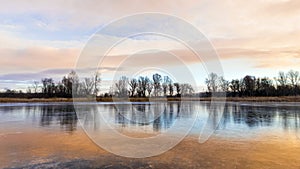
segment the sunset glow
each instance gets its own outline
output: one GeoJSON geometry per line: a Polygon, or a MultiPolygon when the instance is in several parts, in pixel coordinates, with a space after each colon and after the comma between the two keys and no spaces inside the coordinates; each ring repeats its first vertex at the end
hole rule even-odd
{"type": "MultiPolygon", "coordinates": [[[[73,2],[51,1],[33,1],[11,1],[3,3],[0,7],[0,84],[0,88],[22,89],[33,81],[48,76],[57,80],[74,68],[77,58],[90,36],[105,25],[123,16],[144,12],[151,12],[166,13],[183,19],[195,26],[211,40],[219,55],[226,78],[230,79],[243,77],[247,75],[275,77],[280,70],[285,71],[300,68],[300,23],[300,2],[296,0],[281,0],[233,1],[175,1],[166,1],[162,2],[150,1],[145,2],[135,1],[128,3],[105,1],[92,2],[80,1],[73,2]]],[[[140,39],[129,39],[117,49],[113,50],[110,54],[120,56],[130,54],[141,46],[146,46],[150,49],[158,49],[168,51],[175,51],[181,53],[180,57],[189,58],[189,52],[171,41],[164,39],[149,37],[144,37],[140,39]]],[[[200,74],[198,81],[203,85],[206,74],[200,74]]],[[[117,35],[106,35],[110,38],[122,38],[117,35]]],[[[201,64],[190,59],[190,64],[195,64],[201,66],[201,64]]],[[[167,62],[162,59],[160,63],[167,62]]],[[[149,57],[151,53],[143,57],[149,57]]],[[[153,53],[154,56],[160,53],[153,53]]]]}

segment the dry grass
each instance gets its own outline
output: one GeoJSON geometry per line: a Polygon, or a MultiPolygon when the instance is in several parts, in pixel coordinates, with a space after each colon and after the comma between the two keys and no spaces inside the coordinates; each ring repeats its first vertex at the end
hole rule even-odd
{"type": "MultiPolygon", "coordinates": [[[[287,96],[283,97],[238,97],[216,98],[212,98],[217,101],[222,101],[243,102],[300,102],[300,96],[287,96]]],[[[18,103],[39,102],[71,102],[74,100],[71,98],[34,98],[30,99],[24,98],[0,98],[0,103],[18,103]]],[[[175,97],[171,97],[167,98],[129,98],[129,101],[134,102],[163,101],[211,101],[211,98],[207,98],[185,97],[181,97],[183,98],[175,97]]],[[[97,102],[109,102],[128,101],[121,98],[112,98],[109,97],[105,98],[97,98],[97,102]]],[[[81,102],[94,101],[93,98],[76,98],[76,100],[74,101],[81,102]]]]}
{"type": "MultiPolygon", "coordinates": [[[[74,100],[71,98],[30,98],[32,99],[24,98],[0,98],[0,103],[23,103],[40,102],[71,102],[74,100]]],[[[78,99],[78,101],[89,101],[86,99],[78,99]]]]}
{"type": "Polygon", "coordinates": [[[227,101],[242,102],[300,102],[300,96],[284,96],[282,97],[232,97],[226,98],[227,101]]]}

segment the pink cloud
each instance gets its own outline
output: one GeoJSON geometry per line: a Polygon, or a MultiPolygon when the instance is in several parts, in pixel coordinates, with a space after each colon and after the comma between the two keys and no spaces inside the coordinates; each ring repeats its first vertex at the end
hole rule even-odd
{"type": "Polygon", "coordinates": [[[38,48],[16,49],[1,49],[0,52],[1,58],[0,63],[2,71],[4,69],[12,71],[25,71],[46,69],[53,68],[67,68],[74,67],[77,58],[79,54],[79,50],[74,48],[59,49],[55,48],[37,47],[38,48]]]}

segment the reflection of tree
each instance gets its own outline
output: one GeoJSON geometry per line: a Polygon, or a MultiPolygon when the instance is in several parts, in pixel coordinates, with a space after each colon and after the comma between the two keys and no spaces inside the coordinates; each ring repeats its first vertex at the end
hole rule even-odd
{"type": "Polygon", "coordinates": [[[242,106],[235,104],[231,104],[233,105],[226,105],[224,110],[222,124],[224,126],[226,126],[226,123],[230,123],[232,118],[234,123],[239,124],[243,124],[243,123],[250,127],[261,126],[270,126],[273,124],[274,120],[276,117],[276,113],[273,108],[267,107],[269,108],[250,106],[242,106]]]}
{"type": "Polygon", "coordinates": [[[221,121],[225,119],[222,116],[222,112],[224,116],[224,114],[222,108],[222,104],[214,103],[210,103],[208,104],[204,104],[204,106],[206,110],[209,114],[208,119],[208,123],[210,128],[208,129],[215,129],[219,128],[220,122],[223,122],[221,121]]]}
{"type": "Polygon", "coordinates": [[[271,126],[273,122],[275,117],[276,117],[276,113],[273,108],[266,108],[268,109],[257,107],[249,106],[245,107],[241,107],[241,113],[245,115],[243,117],[245,122],[249,127],[258,126],[271,126]]]}
{"type": "MultiPolygon", "coordinates": [[[[143,126],[148,127],[156,131],[163,131],[173,127],[175,120],[179,120],[182,118],[190,118],[195,116],[196,111],[204,110],[204,112],[209,112],[208,124],[212,127],[221,129],[233,124],[245,125],[252,128],[259,127],[278,126],[285,130],[291,130],[298,131],[300,126],[300,116],[299,107],[295,106],[264,106],[246,105],[229,103],[225,105],[223,114],[221,114],[221,106],[217,104],[212,105],[208,103],[200,104],[197,102],[173,102],[163,103],[144,104],[121,104],[117,106],[111,104],[105,105],[92,105],[80,107],[80,111],[85,112],[78,116],[82,121],[84,126],[97,130],[100,127],[101,113],[110,117],[114,124],[120,125],[120,127],[130,127],[132,126],[139,127],[143,126]],[[221,118],[220,124],[218,123],[221,118]]],[[[0,107],[0,113],[9,113],[13,112],[18,113],[23,113],[25,118],[33,120],[32,122],[38,121],[41,126],[45,126],[56,127],[58,124],[64,131],[71,131],[76,130],[77,124],[77,117],[74,111],[73,105],[31,105],[29,106],[6,106],[0,107]]]]}
{"type": "Polygon", "coordinates": [[[239,106],[235,104],[236,105],[232,105],[233,109],[232,110],[232,114],[234,122],[239,124],[243,122],[243,115],[240,109],[240,106],[239,106]]]}
{"type": "MultiPolygon", "coordinates": [[[[199,109],[199,108],[204,107],[209,114],[208,122],[212,128],[226,128],[227,125],[232,123],[237,124],[246,125],[251,128],[256,127],[264,127],[278,125],[287,130],[294,130],[298,131],[300,122],[300,116],[298,107],[289,106],[287,107],[255,106],[251,105],[229,104],[225,104],[223,115],[221,112],[221,104],[209,104],[207,103],[199,105],[198,103],[188,102],[169,102],[167,103],[139,104],[121,104],[117,106],[109,105],[101,105],[89,106],[86,110],[85,118],[87,122],[84,124],[97,129],[100,125],[99,121],[100,117],[100,112],[106,112],[114,116],[112,116],[116,124],[120,124],[120,127],[128,127],[137,126],[135,127],[147,126],[151,127],[154,131],[164,131],[172,127],[176,120],[182,118],[192,118],[199,109]]],[[[65,130],[69,131],[76,130],[77,118],[72,105],[50,105],[46,106],[32,106],[30,107],[26,106],[21,109],[25,112],[30,112],[30,116],[37,116],[40,111],[40,124],[43,126],[55,125],[57,121],[65,130]]],[[[9,106],[3,109],[11,109],[9,106]]]]}
{"type": "MultiPolygon", "coordinates": [[[[115,123],[119,124],[123,127],[134,126],[148,126],[152,125],[153,126],[153,130],[156,131],[166,130],[172,126],[176,118],[179,118],[181,102],[173,102],[171,103],[164,103],[166,104],[157,103],[146,105],[148,104],[126,105],[127,104],[117,106],[117,107],[114,112],[115,116],[115,123]]],[[[190,112],[190,110],[189,110],[185,112],[190,112]]]]}
{"type": "Polygon", "coordinates": [[[222,104],[212,104],[208,103],[200,104],[201,107],[197,104],[190,102],[171,102],[166,104],[161,103],[148,105],[141,104],[137,106],[124,105],[122,109],[124,112],[115,114],[115,121],[125,127],[136,125],[144,126],[153,125],[153,131],[159,131],[166,130],[172,126],[176,119],[185,118],[190,118],[194,116],[196,112],[204,108],[205,112],[209,112],[208,123],[210,128],[217,129],[225,128],[229,124],[234,124],[245,125],[252,128],[255,127],[265,127],[278,125],[285,129],[299,130],[300,118],[299,110],[295,107],[291,106],[287,108],[281,107],[273,107],[233,104],[225,104],[223,114],[222,111],[222,104]],[[149,116],[149,112],[154,114],[154,116],[149,116]],[[136,112],[132,110],[139,110],[136,112]]]}
{"type": "Polygon", "coordinates": [[[297,107],[293,107],[291,106],[287,108],[281,107],[272,107],[256,106],[248,105],[228,104],[230,105],[226,105],[224,111],[221,123],[222,123],[222,127],[226,127],[226,124],[231,123],[233,120],[233,123],[238,124],[245,124],[250,127],[256,127],[260,126],[263,127],[270,126],[274,126],[277,121],[278,120],[280,127],[281,125],[283,129],[291,129],[298,130],[299,128],[300,118],[299,111],[297,107]]]}
{"type": "Polygon", "coordinates": [[[231,120],[230,115],[230,108],[233,108],[227,105],[225,105],[222,119],[221,124],[222,125],[218,127],[226,127],[226,125],[228,122],[229,124],[231,120]]]}
{"type": "Polygon", "coordinates": [[[40,125],[42,126],[46,126],[55,125],[57,124],[52,122],[59,122],[60,126],[65,130],[67,131],[71,131],[76,130],[77,124],[77,117],[73,107],[73,105],[49,105],[45,106],[41,106],[40,109],[41,113],[40,118],[40,125]]]}
{"type": "Polygon", "coordinates": [[[285,108],[277,115],[281,118],[279,118],[282,125],[285,130],[292,129],[296,129],[297,132],[299,128],[300,117],[299,115],[299,111],[297,107],[287,107],[289,108],[285,108]]]}
{"type": "Polygon", "coordinates": [[[153,130],[156,131],[166,130],[172,126],[177,118],[180,116],[178,116],[180,113],[180,107],[181,103],[179,102],[175,103],[169,103],[166,105],[165,106],[163,111],[159,117],[154,120],[153,125],[153,130]],[[175,117],[174,113],[178,114],[175,117]],[[176,112],[173,111],[176,110],[176,112]]]}

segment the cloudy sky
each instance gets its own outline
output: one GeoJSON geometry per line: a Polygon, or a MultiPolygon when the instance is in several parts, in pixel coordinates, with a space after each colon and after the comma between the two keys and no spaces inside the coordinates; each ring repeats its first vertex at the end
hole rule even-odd
{"type": "MultiPolygon", "coordinates": [[[[238,78],[248,75],[276,77],[279,70],[286,71],[291,69],[300,70],[300,0],[257,0],[253,1],[237,0],[224,0],[220,1],[208,0],[193,1],[189,0],[141,1],[112,1],[108,0],[96,1],[76,0],[72,1],[68,0],[63,1],[57,0],[46,1],[34,0],[21,0],[1,1],[0,15],[0,89],[9,88],[20,89],[35,80],[39,80],[43,77],[52,77],[57,80],[74,68],[81,51],[92,35],[109,23],[121,17],[143,12],[155,12],[173,15],[183,19],[197,28],[211,41],[219,55],[226,79],[238,78]]],[[[180,57],[187,60],[191,67],[196,68],[200,63],[191,59],[189,51],[184,51],[178,44],[162,38],[146,37],[131,39],[111,51],[111,55],[119,56],[135,54],[150,58],[149,53],[142,53],[136,52],[141,46],[166,52],[180,53],[180,57]]],[[[203,84],[206,74],[197,75],[198,72],[193,72],[194,76],[198,76],[196,81],[203,84]]],[[[168,58],[160,57],[160,64],[169,66],[168,58]]],[[[106,71],[114,69],[116,65],[108,63],[106,71]]],[[[110,38],[116,38],[118,35],[110,35],[110,38]]],[[[164,53],[155,51],[152,55],[164,53]]],[[[134,64],[134,60],[127,64],[134,64]]],[[[144,63],[135,61],[140,65],[144,63]]]]}

